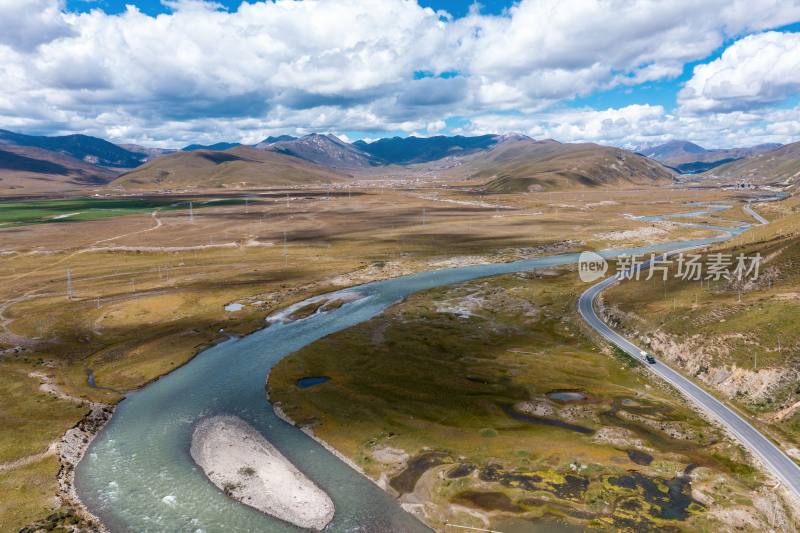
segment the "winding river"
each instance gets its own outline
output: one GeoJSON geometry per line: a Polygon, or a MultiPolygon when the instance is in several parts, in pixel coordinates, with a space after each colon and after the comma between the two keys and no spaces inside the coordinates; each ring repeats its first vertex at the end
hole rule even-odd
{"type": "MultiPolygon", "coordinates": [[[[369,319],[401,299],[418,291],[490,276],[575,263],[579,254],[571,253],[498,264],[488,264],[425,272],[347,289],[339,293],[355,292],[361,297],[338,308],[289,323],[277,322],[246,337],[231,339],[206,350],[185,365],[140,390],[130,393],[119,405],[112,419],[96,438],[76,470],[76,488],[85,505],[113,531],[276,532],[293,531],[297,528],[233,501],[213,486],[193,463],[188,451],[193,425],[200,417],[221,414],[236,414],[257,429],[290,460],[330,495],[336,507],[335,518],[327,530],[341,532],[401,532],[428,531],[427,527],[403,509],[390,496],[296,428],[278,419],[266,401],[265,384],[268,372],[277,361],[318,339],[369,319]]],[[[714,238],[604,251],[604,257],[671,250],[720,242],[747,229],[748,224],[735,228],[718,228],[727,234],[714,238]]]]}

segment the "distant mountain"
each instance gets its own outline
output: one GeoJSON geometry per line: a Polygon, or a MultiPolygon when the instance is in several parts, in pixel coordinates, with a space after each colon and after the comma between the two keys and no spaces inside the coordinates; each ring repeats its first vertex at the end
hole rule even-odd
{"type": "Polygon", "coordinates": [[[240,143],[219,142],[211,145],[191,144],[186,146],[181,149],[183,151],[210,150],[220,151],[225,150],[236,147],[241,146],[240,143]]]}
{"type": "Polygon", "coordinates": [[[673,140],[664,144],[641,148],[638,150],[644,155],[662,162],[673,162],[679,159],[682,161],[687,158],[695,160],[698,157],[702,157],[710,151],[692,142],[680,140],[673,140]]]}
{"type": "Polygon", "coordinates": [[[97,186],[105,184],[116,176],[116,172],[86,162],[61,153],[40,148],[10,144],[0,144],[0,194],[29,194],[63,192],[89,186],[97,186]]]}
{"type": "Polygon", "coordinates": [[[535,141],[528,139],[513,139],[499,143],[487,152],[478,154],[464,161],[459,170],[466,178],[486,181],[481,190],[490,193],[507,193],[585,187],[613,186],[622,187],[668,184],[672,182],[673,174],[664,166],[641,155],[627,150],[588,143],[584,144],[566,144],[551,140],[535,141]]]}
{"type": "Polygon", "coordinates": [[[720,166],[705,173],[706,177],[723,179],[729,181],[747,180],[755,184],[783,186],[797,186],[800,182],[800,142],[786,145],[720,166]]]}
{"type": "Polygon", "coordinates": [[[241,146],[224,151],[195,150],[191,151],[181,151],[155,159],[132,171],[118,177],[111,185],[129,189],[155,190],[160,189],[215,188],[251,188],[329,183],[340,180],[343,176],[333,171],[282,153],[241,146]]]}
{"type": "Polygon", "coordinates": [[[433,161],[449,156],[461,156],[481,150],[486,150],[497,143],[505,137],[497,135],[484,135],[475,137],[455,136],[438,136],[423,138],[413,136],[404,138],[398,137],[380,139],[369,143],[362,141],[357,141],[353,144],[359,149],[370,154],[382,162],[402,165],[433,161]]]}
{"type": "Polygon", "coordinates": [[[119,144],[118,146],[135,153],[144,154],[147,158],[147,160],[176,152],[176,149],[170,149],[151,147],[147,147],[135,144],[119,144]]]}
{"type": "Polygon", "coordinates": [[[281,141],[270,144],[260,144],[255,147],[258,149],[278,152],[334,169],[355,169],[371,167],[380,163],[377,159],[353,145],[345,142],[330,134],[320,134],[314,133],[296,139],[281,141]]]}
{"type": "Polygon", "coordinates": [[[280,135],[278,136],[269,136],[261,142],[256,144],[255,147],[258,148],[268,145],[283,141],[292,141],[298,138],[290,135],[280,135]]]}
{"type": "Polygon", "coordinates": [[[109,168],[133,168],[141,164],[147,154],[133,152],[102,139],[79,134],[53,137],[24,135],[6,130],[0,130],[0,145],[15,145],[23,147],[39,148],[64,154],[91,164],[109,168]]]}
{"type": "Polygon", "coordinates": [[[681,173],[694,173],[703,172],[724,164],[770,150],[780,146],[779,144],[764,144],[751,147],[724,149],[706,149],[692,142],[680,140],[676,140],[660,145],[642,148],[638,150],[644,155],[673,168],[681,173]]]}

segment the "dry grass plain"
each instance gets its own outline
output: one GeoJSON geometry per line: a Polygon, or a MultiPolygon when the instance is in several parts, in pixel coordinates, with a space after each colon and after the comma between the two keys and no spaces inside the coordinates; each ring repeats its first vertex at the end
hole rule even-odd
{"type": "Polygon", "coordinates": [[[480,261],[505,261],[541,254],[555,245],[557,250],[614,247],[708,235],[703,231],[633,221],[622,214],[646,215],[686,211],[686,201],[718,201],[729,193],[691,190],[598,190],[482,196],[460,189],[417,183],[392,188],[364,186],[351,188],[213,192],[171,197],[177,203],[193,202],[193,220],[185,206],[86,221],[65,221],[0,228],[0,376],[17,386],[0,388],[0,475],[10,497],[0,509],[0,530],[11,530],[47,513],[54,505],[56,463],[50,458],[37,459],[55,438],[78,421],[84,410],[39,388],[42,379],[29,374],[39,371],[62,393],[78,398],[111,403],[187,361],[205,347],[228,334],[243,334],[263,326],[266,314],[293,302],[334,288],[421,270],[480,261]],[[246,304],[239,312],[224,311],[231,301],[246,304]],[[216,200],[247,197],[247,203],[228,204],[216,200]],[[67,299],[67,271],[71,276],[73,298],[67,299]],[[89,371],[95,376],[96,387],[86,381],[89,371]],[[14,467],[15,463],[28,458],[30,466],[14,467]]]}

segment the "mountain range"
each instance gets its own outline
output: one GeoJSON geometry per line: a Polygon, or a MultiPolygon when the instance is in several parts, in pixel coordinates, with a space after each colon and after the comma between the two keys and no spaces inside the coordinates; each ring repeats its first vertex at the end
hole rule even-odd
{"type": "Polygon", "coordinates": [[[727,163],[752,156],[778,148],[781,144],[764,144],[748,147],[725,149],[707,149],[689,141],[681,140],[674,140],[664,144],[647,147],[641,147],[637,150],[647,157],[654,159],[680,173],[691,174],[704,172],[727,163]]]}
{"type": "Polygon", "coordinates": [[[695,179],[735,180],[744,177],[757,177],[763,182],[798,181],[800,143],[784,146],[768,145],[712,151],[687,141],[673,141],[659,146],[643,147],[637,152],[589,143],[562,143],[552,140],[534,140],[522,134],[466,136],[396,137],[350,143],[329,134],[314,133],[298,137],[289,135],[271,136],[251,146],[226,141],[210,145],[191,144],[178,150],[116,144],[87,135],[31,136],[0,129],[0,194],[33,194],[76,191],[110,185],[115,188],[143,190],[233,187],[237,188],[304,185],[356,179],[420,174],[437,175],[471,183],[486,193],[516,192],[578,187],[635,186],[670,183],[678,172],[701,173],[695,179]]]}
{"type": "Polygon", "coordinates": [[[796,189],[800,186],[800,142],[789,144],[742,159],[730,162],[705,173],[706,177],[727,182],[738,180],[742,180],[759,185],[770,185],[780,187],[792,187],[796,189]]]}
{"type": "Polygon", "coordinates": [[[438,136],[423,138],[412,136],[405,138],[397,137],[380,139],[369,143],[361,140],[352,144],[362,151],[372,155],[376,160],[386,164],[395,164],[404,165],[432,161],[451,156],[461,156],[490,148],[506,137],[492,134],[472,137],[456,136],[438,136]]]}
{"type": "Polygon", "coordinates": [[[120,146],[99,138],[79,134],[53,137],[24,135],[6,130],[0,130],[0,145],[13,145],[18,147],[37,148],[66,155],[93,165],[109,168],[135,168],[148,158],[147,154],[130,151],[120,146]]]}

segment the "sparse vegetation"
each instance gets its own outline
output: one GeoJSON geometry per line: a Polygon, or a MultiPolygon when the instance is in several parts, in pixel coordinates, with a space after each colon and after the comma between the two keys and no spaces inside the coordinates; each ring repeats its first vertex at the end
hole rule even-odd
{"type": "Polygon", "coordinates": [[[255,475],[256,471],[253,467],[249,466],[244,466],[246,467],[241,467],[238,472],[242,475],[244,476],[251,477],[255,475]]]}
{"type": "MultiPolygon", "coordinates": [[[[43,452],[51,441],[77,422],[85,410],[38,389],[39,381],[26,376],[33,370],[47,374],[58,389],[77,397],[113,404],[125,393],[183,364],[204,347],[227,334],[242,334],[263,326],[265,315],[306,297],[339,287],[431,268],[442,259],[476,258],[483,261],[505,261],[548,252],[550,245],[571,241],[571,248],[638,245],[647,241],[638,237],[609,243],[596,235],[643,226],[620,216],[620,202],[634,215],[686,210],[685,201],[721,198],[718,192],[675,191],[670,201],[654,201],[649,191],[592,191],[494,196],[505,208],[499,212],[471,192],[431,188],[425,192],[396,189],[357,189],[351,193],[307,190],[274,191],[251,194],[246,208],[242,195],[233,193],[119,200],[119,211],[101,219],[1,227],[0,303],[0,379],[7,376],[12,385],[0,392],[9,421],[0,435],[0,464],[43,452]],[[21,427],[16,412],[42,413],[34,426],[21,427]],[[66,299],[66,269],[71,271],[75,298],[66,299]],[[225,313],[224,305],[234,301],[246,304],[240,312],[225,313]],[[283,257],[283,230],[288,235],[288,257],[283,257]],[[87,384],[87,370],[91,368],[97,387],[87,384]],[[194,203],[194,221],[186,208],[189,199],[194,203]],[[31,438],[18,439],[19,431],[31,438]]],[[[53,511],[53,481],[32,491],[10,492],[1,523],[18,528],[53,511]]],[[[73,211],[75,200],[26,204],[21,215],[7,215],[9,224],[73,211]]],[[[57,466],[52,458],[35,463],[47,479],[54,480],[57,466]]],[[[694,237],[706,233],[677,227],[662,239],[694,237]]],[[[20,468],[2,474],[22,486],[30,479],[20,468]]],[[[94,199],[80,205],[101,213],[103,202],[94,199]]]]}

